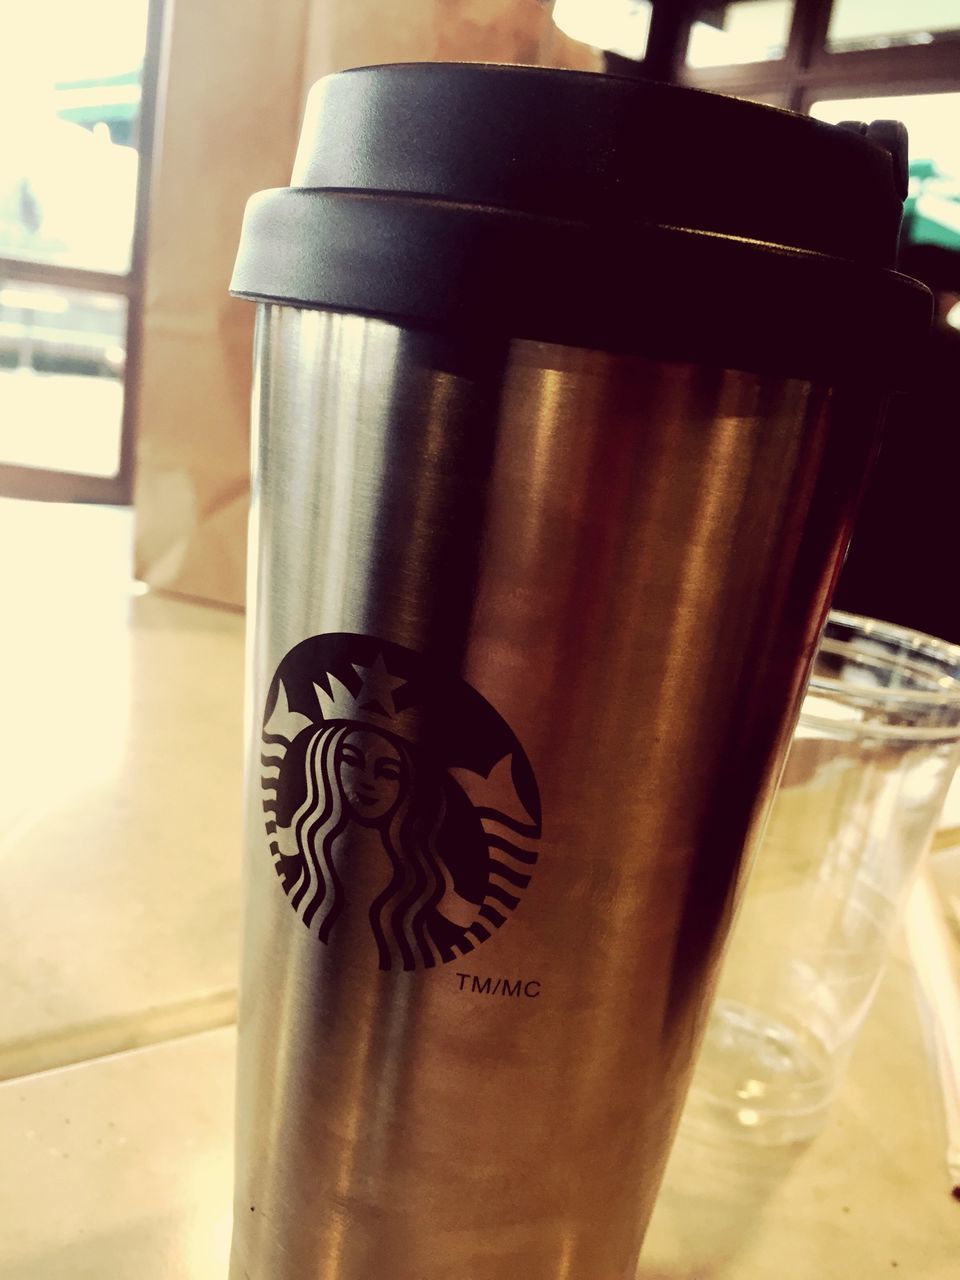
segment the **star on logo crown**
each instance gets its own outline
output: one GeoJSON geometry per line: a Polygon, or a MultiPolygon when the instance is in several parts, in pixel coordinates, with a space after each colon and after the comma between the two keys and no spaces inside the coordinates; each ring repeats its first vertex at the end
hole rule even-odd
{"type": "Polygon", "coordinates": [[[407,739],[416,739],[419,725],[419,713],[413,708],[399,709],[394,700],[394,691],[407,683],[405,679],[393,676],[387,669],[381,653],[372,664],[367,667],[351,663],[353,670],[362,682],[356,695],[330,672],[328,676],[331,693],[315,682],[314,687],[324,720],[359,722],[385,729],[407,739]]]}

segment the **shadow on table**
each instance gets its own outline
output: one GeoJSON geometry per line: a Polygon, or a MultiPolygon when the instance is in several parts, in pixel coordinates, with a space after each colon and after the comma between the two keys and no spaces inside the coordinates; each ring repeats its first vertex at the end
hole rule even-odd
{"type": "Polygon", "coordinates": [[[727,1263],[741,1251],[756,1228],[764,1206],[810,1143],[776,1146],[765,1146],[710,1126],[686,1115],[681,1124],[668,1164],[637,1272],[637,1280],[721,1280],[727,1263]]]}

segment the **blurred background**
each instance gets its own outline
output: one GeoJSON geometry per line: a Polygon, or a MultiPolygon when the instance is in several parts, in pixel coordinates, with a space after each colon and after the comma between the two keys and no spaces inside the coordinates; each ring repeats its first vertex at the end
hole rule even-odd
{"type": "MultiPolygon", "coordinates": [[[[913,241],[960,248],[960,3],[956,0],[742,0],[720,5],[658,0],[410,0],[399,9],[380,0],[288,0],[281,6],[244,0],[37,0],[5,4],[0,78],[0,493],[14,497],[103,502],[136,507],[137,573],[151,585],[238,606],[243,597],[250,308],[226,296],[244,201],[252,191],[287,181],[305,90],[327,71],[378,61],[453,59],[538,63],[656,78],[749,98],[832,120],[896,117],[910,129],[912,156],[906,235],[913,241]]],[[[697,304],[722,311],[722,299],[701,298],[697,304]]]]}

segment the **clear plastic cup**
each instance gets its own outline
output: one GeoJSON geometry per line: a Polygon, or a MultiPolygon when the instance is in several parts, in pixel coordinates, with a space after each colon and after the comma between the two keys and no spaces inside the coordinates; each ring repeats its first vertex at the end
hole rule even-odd
{"type": "Polygon", "coordinates": [[[686,1126],[726,1130],[757,1143],[771,1145],[807,1141],[820,1129],[880,980],[907,891],[929,845],[960,757],[960,648],[901,627],[841,613],[830,614],[767,831],[750,878],[724,965],[684,1120],[686,1126]]]}

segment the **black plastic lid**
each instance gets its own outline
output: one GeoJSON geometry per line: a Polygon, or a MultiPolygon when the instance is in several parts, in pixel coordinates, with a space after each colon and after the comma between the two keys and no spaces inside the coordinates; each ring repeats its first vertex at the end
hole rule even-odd
{"type": "Polygon", "coordinates": [[[736,99],[642,81],[559,70],[470,64],[408,64],[358,69],[327,77],[312,92],[291,187],[259,194],[248,206],[232,290],[258,300],[360,312],[411,322],[820,377],[896,380],[929,323],[929,295],[893,271],[902,206],[905,156],[895,128],[873,130],[886,146],[860,132],[736,99]]]}

